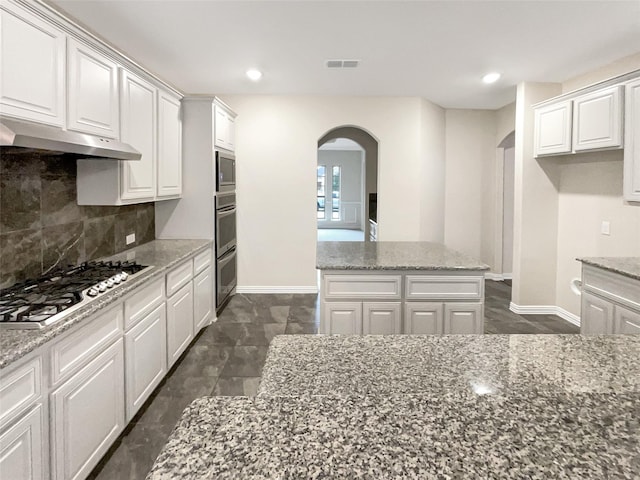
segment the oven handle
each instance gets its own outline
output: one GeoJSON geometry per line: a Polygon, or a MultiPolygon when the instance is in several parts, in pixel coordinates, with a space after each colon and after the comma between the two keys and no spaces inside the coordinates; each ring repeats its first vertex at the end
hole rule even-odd
{"type": "Polygon", "coordinates": [[[231,261],[236,255],[236,250],[234,247],[233,249],[228,252],[227,252],[221,257],[217,260],[218,268],[222,267],[231,261]]]}
{"type": "Polygon", "coordinates": [[[227,216],[236,212],[236,207],[234,206],[230,206],[228,207],[224,207],[216,210],[219,213],[219,217],[227,216]]]}

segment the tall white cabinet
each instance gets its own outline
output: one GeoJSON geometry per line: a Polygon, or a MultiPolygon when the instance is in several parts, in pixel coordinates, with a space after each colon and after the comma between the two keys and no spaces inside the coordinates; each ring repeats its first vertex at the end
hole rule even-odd
{"type": "Polygon", "coordinates": [[[163,90],[158,90],[157,114],[157,190],[156,194],[157,198],[172,198],[179,197],[182,193],[182,127],[180,98],[163,90]]]}
{"type": "Polygon", "coordinates": [[[640,79],[636,79],[625,84],[625,116],[624,171],[624,197],[627,201],[640,202],[640,79]]]}
{"type": "Polygon", "coordinates": [[[66,35],[59,29],[30,12],[12,3],[2,2],[0,6],[0,71],[2,87],[0,91],[0,113],[18,118],[62,127],[65,123],[66,95],[65,85],[66,53],[66,35]]]}

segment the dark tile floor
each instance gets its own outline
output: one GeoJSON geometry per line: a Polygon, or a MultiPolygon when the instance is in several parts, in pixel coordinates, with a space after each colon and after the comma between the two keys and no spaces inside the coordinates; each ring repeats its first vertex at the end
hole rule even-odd
{"type": "MultiPolygon", "coordinates": [[[[271,338],[281,334],[317,334],[319,315],[317,295],[287,294],[242,294],[234,296],[215,324],[204,329],[181,358],[90,476],[91,479],[105,480],[144,479],[184,409],[195,398],[207,395],[255,395],[271,338]]],[[[520,316],[508,310],[511,294],[511,286],[504,282],[487,281],[485,295],[485,333],[579,333],[579,328],[553,315],[520,316]]]]}

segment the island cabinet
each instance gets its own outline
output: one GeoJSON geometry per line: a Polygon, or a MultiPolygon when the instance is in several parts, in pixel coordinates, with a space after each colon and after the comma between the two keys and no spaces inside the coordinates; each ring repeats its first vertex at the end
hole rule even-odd
{"type": "Polygon", "coordinates": [[[590,265],[583,265],[582,278],[581,311],[581,334],[640,334],[640,280],[590,265]]]}
{"type": "Polygon", "coordinates": [[[410,271],[386,270],[366,271],[322,271],[321,292],[321,316],[320,333],[335,334],[482,334],[484,329],[483,314],[484,284],[483,272],[431,271],[410,271]]]}

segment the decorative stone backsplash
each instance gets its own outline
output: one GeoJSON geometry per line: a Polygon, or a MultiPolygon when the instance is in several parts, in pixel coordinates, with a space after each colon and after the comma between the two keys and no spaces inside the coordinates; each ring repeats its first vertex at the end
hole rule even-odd
{"type": "Polygon", "coordinates": [[[76,160],[53,155],[8,153],[0,150],[0,288],[5,288],[17,282],[40,275],[58,266],[64,266],[111,255],[155,239],[155,212],[153,203],[117,207],[109,206],[77,206],[76,172],[76,160]],[[135,232],[136,242],[126,246],[125,236],[135,232]]]}

